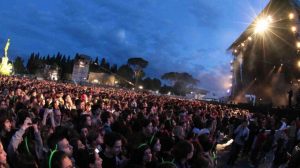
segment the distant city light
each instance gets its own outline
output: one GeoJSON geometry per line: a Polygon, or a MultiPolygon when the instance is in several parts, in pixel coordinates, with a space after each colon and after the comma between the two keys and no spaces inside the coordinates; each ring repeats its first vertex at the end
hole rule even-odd
{"type": "Polygon", "coordinates": [[[294,19],[295,15],[292,13],[289,14],[289,18],[290,20],[294,19]]]}
{"type": "Polygon", "coordinates": [[[297,29],[296,26],[292,26],[291,28],[292,32],[296,32],[297,29]]]}

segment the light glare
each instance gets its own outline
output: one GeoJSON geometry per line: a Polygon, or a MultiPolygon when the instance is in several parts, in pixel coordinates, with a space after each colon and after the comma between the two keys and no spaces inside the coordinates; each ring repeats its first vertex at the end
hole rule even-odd
{"type": "Polygon", "coordinates": [[[294,19],[294,14],[292,13],[289,14],[289,18],[290,20],[294,19]]]}
{"type": "Polygon", "coordinates": [[[300,48],[300,42],[299,41],[296,43],[296,47],[299,48],[300,48]]]}
{"type": "Polygon", "coordinates": [[[255,33],[262,33],[268,30],[269,27],[271,22],[272,22],[272,18],[273,17],[269,16],[266,18],[259,19],[256,23],[255,28],[255,33]]]}
{"type": "Polygon", "coordinates": [[[292,32],[296,32],[297,29],[296,26],[292,26],[291,28],[292,32]]]}

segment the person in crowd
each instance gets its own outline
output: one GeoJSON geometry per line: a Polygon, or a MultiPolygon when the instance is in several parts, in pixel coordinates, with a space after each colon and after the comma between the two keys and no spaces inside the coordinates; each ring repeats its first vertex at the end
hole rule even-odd
{"type": "Polygon", "coordinates": [[[122,137],[120,134],[113,132],[109,132],[111,133],[106,133],[104,136],[104,142],[105,148],[103,152],[101,153],[100,154],[101,159],[102,157],[103,162],[102,164],[103,168],[118,168],[122,166],[124,166],[125,162],[124,162],[125,160],[121,154],[122,150],[122,137]]]}
{"type": "Polygon", "coordinates": [[[98,153],[100,152],[95,148],[90,148],[88,149],[84,149],[79,151],[77,155],[77,157],[75,157],[77,166],[80,168],[102,168],[102,160],[98,153]]]}
{"type": "Polygon", "coordinates": [[[143,143],[136,147],[136,148],[131,155],[131,158],[127,164],[126,167],[131,168],[129,167],[133,167],[150,168],[155,167],[154,162],[152,160],[152,154],[150,146],[147,143],[143,143]]]}
{"type": "Polygon", "coordinates": [[[47,160],[47,163],[45,163],[47,168],[73,168],[73,164],[71,160],[67,154],[62,151],[56,150],[55,150],[51,152],[47,160]]]}
{"type": "Polygon", "coordinates": [[[248,122],[247,121],[243,121],[243,123],[241,124],[235,129],[234,134],[235,136],[233,144],[230,152],[230,156],[227,162],[228,165],[234,165],[235,162],[238,157],[238,156],[240,152],[243,147],[243,146],[248,138],[249,134],[249,130],[247,126],[248,124],[248,122]]]}
{"type": "Polygon", "coordinates": [[[153,94],[147,91],[131,90],[110,87],[77,85],[52,81],[38,80],[26,77],[0,76],[0,136],[2,143],[2,147],[7,154],[6,163],[12,167],[49,167],[49,157],[52,152],[51,167],[100,167],[101,160],[103,160],[103,167],[120,167],[128,165],[133,165],[143,167],[187,167],[223,167],[222,163],[225,159],[216,160],[220,157],[216,148],[217,144],[229,139],[234,138],[228,160],[229,165],[234,164],[236,160],[249,158],[257,167],[274,160],[273,167],[287,165],[292,168],[297,162],[296,144],[300,143],[300,122],[298,114],[291,116],[274,113],[253,113],[238,106],[232,107],[222,104],[215,104],[208,102],[153,94]],[[238,155],[243,148],[243,157],[238,159],[238,155]],[[140,144],[146,144],[141,147],[137,149],[140,144]],[[250,123],[249,130],[246,123],[250,123]],[[265,129],[265,133],[258,132],[265,129]],[[88,156],[89,159],[82,159],[88,156]]]}
{"type": "Polygon", "coordinates": [[[0,120],[0,139],[2,140],[2,144],[5,151],[7,151],[7,148],[11,139],[13,135],[12,120],[12,118],[11,118],[6,110],[0,110],[0,115],[1,113],[0,120]]]}
{"type": "Polygon", "coordinates": [[[190,168],[191,166],[188,161],[191,159],[192,159],[194,152],[194,148],[193,144],[187,141],[181,141],[176,144],[175,145],[173,149],[173,154],[175,159],[175,163],[177,167],[178,168],[190,168]]]}
{"type": "Polygon", "coordinates": [[[113,121],[113,117],[111,113],[107,111],[104,111],[101,115],[100,117],[103,124],[103,128],[105,131],[105,133],[109,133],[112,132],[111,125],[111,124],[113,121]]]}
{"type": "Polygon", "coordinates": [[[158,162],[159,158],[158,160],[158,157],[161,151],[161,146],[160,139],[155,136],[155,133],[148,141],[148,143],[151,149],[152,153],[152,159],[154,162],[158,162]]]}
{"type": "Polygon", "coordinates": [[[4,149],[1,140],[0,142],[0,168],[9,168],[9,166],[7,160],[7,155],[4,149]]]}

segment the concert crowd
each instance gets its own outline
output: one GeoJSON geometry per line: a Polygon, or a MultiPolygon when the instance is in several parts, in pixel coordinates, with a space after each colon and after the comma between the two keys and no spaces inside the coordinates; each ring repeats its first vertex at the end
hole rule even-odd
{"type": "Polygon", "coordinates": [[[287,167],[291,168],[300,167],[300,118],[289,119],[258,113],[252,113],[247,110],[239,108],[231,108],[225,105],[196,100],[190,100],[164,95],[156,95],[146,91],[107,87],[93,86],[84,86],[67,83],[61,83],[53,81],[39,80],[22,77],[14,77],[0,76],[0,168],[106,168],[199,168],[234,167],[240,159],[247,158],[249,166],[256,167],[263,165],[274,168],[281,167],[287,167]],[[221,156],[222,150],[228,150],[227,157],[221,156]]]}

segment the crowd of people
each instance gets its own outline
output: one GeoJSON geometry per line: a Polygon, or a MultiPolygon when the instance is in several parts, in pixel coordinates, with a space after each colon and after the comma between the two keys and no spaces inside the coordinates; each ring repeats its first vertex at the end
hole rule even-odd
{"type": "Polygon", "coordinates": [[[271,167],[285,166],[290,167],[300,167],[300,120],[296,118],[290,121],[284,118],[279,118],[275,115],[271,116],[251,113],[247,110],[235,108],[230,108],[224,105],[207,103],[202,101],[181,99],[162,95],[154,95],[145,91],[135,91],[119,88],[109,88],[90,86],[82,86],[71,84],[17,77],[0,76],[0,168],[37,168],[41,167],[50,168],[150,168],[211,168],[218,167],[219,154],[217,146],[232,138],[227,166],[233,166],[239,157],[249,156],[251,165],[257,167],[268,158],[272,158],[271,167]]]}

